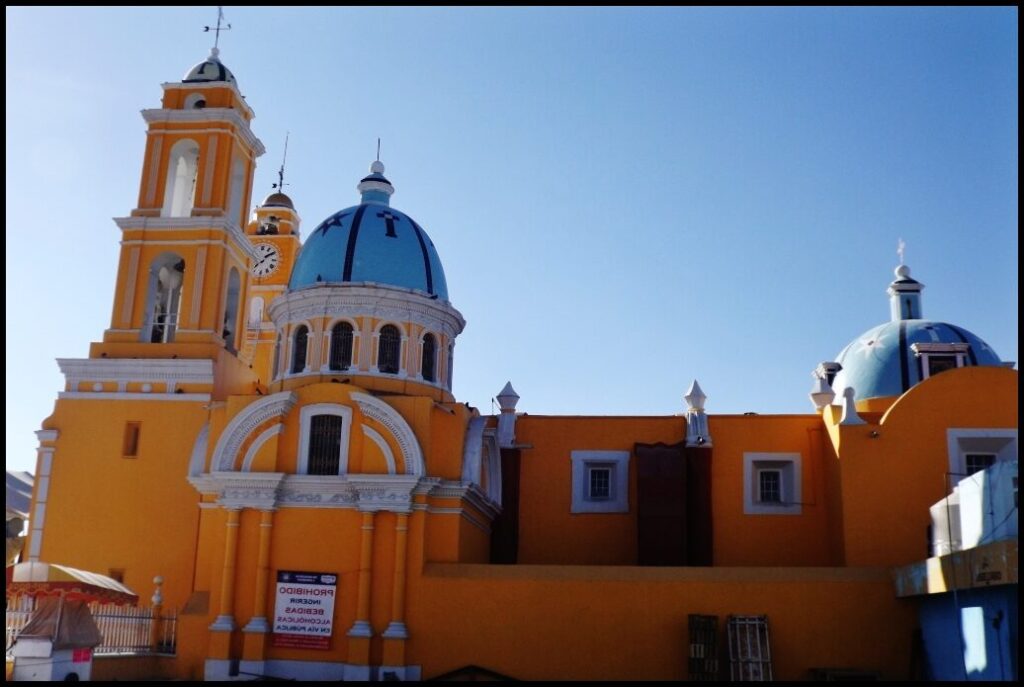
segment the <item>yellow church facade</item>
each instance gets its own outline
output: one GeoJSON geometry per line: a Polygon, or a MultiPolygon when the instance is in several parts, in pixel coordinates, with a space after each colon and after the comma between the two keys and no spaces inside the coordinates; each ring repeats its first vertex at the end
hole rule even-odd
{"type": "Polygon", "coordinates": [[[894,593],[891,569],[927,557],[929,507],[950,492],[949,474],[964,474],[979,457],[1016,461],[1017,373],[970,331],[921,318],[921,286],[902,265],[889,289],[892,318],[816,369],[812,397],[818,411],[804,415],[708,415],[696,381],[680,415],[632,417],[559,417],[522,414],[511,383],[498,395],[502,413],[486,416],[452,396],[456,340],[467,323],[449,297],[439,254],[424,229],[389,201],[395,190],[378,160],[358,183],[359,203],[334,213],[300,242],[301,218],[288,195],[273,193],[252,209],[254,169],[264,147],[251,129],[253,113],[215,51],[179,81],[164,84],[161,107],[142,111],[148,129],[136,209],[115,221],[123,234],[110,326],[84,359],[59,359],[66,384],[41,431],[27,558],[109,574],[139,592],[161,575],[165,607],[178,609],[177,654],[161,659],[163,674],[181,678],[426,679],[473,667],[520,679],[682,679],[691,676],[687,616],[768,616],[774,678],[803,679],[816,667],[857,666],[894,680],[910,676],[916,606],[894,593]]]}

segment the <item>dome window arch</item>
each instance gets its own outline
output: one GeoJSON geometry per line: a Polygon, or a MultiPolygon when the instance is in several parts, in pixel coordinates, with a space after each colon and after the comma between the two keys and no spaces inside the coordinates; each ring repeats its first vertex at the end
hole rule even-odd
{"type": "Polygon", "coordinates": [[[436,382],[436,361],[437,347],[435,338],[432,334],[428,333],[423,336],[422,347],[421,376],[425,381],[432,382],[436,382]]]}
{"type": "Polygon", "coordinates": [[[141,334],[141,341],[153,343],[173,343],[179,322],[182,289],[185,269],[185,260],[175,253],[164,253],[157,257],[151,264],[149,272],[149,284],[145,310],[146,315],[141,334]]]}
{"type": "Polygon", "coordinates": [[[295,331],[293,338],[292,358],[290,369],[291,374],[297,374],[303,372],[306,366],[309,334],[309,328],[305,325],[300,325],[295,331]]]}
{"type": "Polygon", "coordinates": [[[331,330],[331,339],[329,355],[329,369],[337,371],[348,370],[352,362],[354,327],[348,322],[342,321],[335,324],[331,330]]]}
{"type": "Polygon", "coordinates": [[[194,205],[195,193],[198,171],[199,145],[191,139],[184,139],[174,144],[169,155],[164,196],[164,205],[161,213],[161,217],[189,217],[194,205]]]}
{"type": "Polygon", "coordinates": [[[378,346],[378,370],[383,373],[390,374],[397,374],[400,369],[400,357],[402,336],[398,328],[393,325],[386,325],[380,328],[378,346]]]}

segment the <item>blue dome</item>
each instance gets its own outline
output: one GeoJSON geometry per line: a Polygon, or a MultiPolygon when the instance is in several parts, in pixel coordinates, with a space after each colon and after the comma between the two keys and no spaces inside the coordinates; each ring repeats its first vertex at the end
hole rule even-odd
{"type": "Polygon", "coordinates": [[[437,251],[427,234],[412,218],[382,202],[365,202],[333,214],[318,226],[303,245],[291,275],[288,289],[293,290],[325,283],[372,282],[420,290],[448,302],[446,279],[437,251]]]}
{"type": "Polygon", "coordinates": [[[835,360],[843,366],[832,385],[838,395],[847,387],[853,387],[856,400],[900,395],[923,379],[919,358],[911,348],[912,344],[968,344],[966,364],[972,366],[1001,366],[1000,358],[983,340],[965,329],[945,323],[916,319],[906,319],[884,323],[866,332],[848,345],[835,360]]]}

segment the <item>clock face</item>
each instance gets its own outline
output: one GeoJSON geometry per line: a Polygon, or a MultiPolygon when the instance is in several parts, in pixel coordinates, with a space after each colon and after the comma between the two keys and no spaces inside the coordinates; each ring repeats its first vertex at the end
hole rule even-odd
{"type": "Polygon", "coordinates": [[[269,243],[258,243],[254,247],[259,257],[252,266],[252,272],[254,276],[261,277],[265,277],[273,273],[278,267],[280,263],[280,253],[277,247],[269,243]]]}

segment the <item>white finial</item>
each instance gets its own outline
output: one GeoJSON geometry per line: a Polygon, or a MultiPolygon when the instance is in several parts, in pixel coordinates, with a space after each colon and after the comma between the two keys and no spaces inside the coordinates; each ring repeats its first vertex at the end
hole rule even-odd
{"type": "Polygon", "coordinates": [[[703,411],[705,402],[707,398],[699,385],[698,381],[694,379],[687,393],[684,397],[690,410],[703,411]]]}
{"type": "Polygon", "coordinates": [[[851,387],[846,387],[843,392],[843,407],[840,425],[862,425],[867,423],[858,415],[855,405],[855,398],[854,400],[855,390],[851,387]]]}
{"type": "Polygon", "coordinates": [[[905,250],[906,244],[902,238],[899,238],[898,242],[897,253],[899,257],[901,267],[905,263],[905,250]]]}
{"type": "Polygon", "coordinates": [[[162,576],[154,576],[153,582],[156,588],[150,602],[155,606],[163,603],[162,590],[163,580],[162,576]]]}
{"type": "Polygon", "coordinates": [[[370,172],[373,173],[383,174],[385,170],[384,164],[379,160],[375,160],[370,167],[370,172]]]}
{"type": "Polygon", "coordinates": [[[219,61],[219,49],[216,47],[212,47],[210,52],[209,59],[216,61],[219,61]]]}
{"type": "Polygon", "coordinates": [[[835,393],[829,384],[827,380],[821,377],[816,377],[816,379],[809,396],[816,409],[820,411],[831,404],[835,397],[835,393]]]}
{"type": "Polygon", "coordinates": [[[509,381],[496,397],[500,408],[504,412],[510,412],[514,411],[518,402],[520,397],[516,392],[509,381]]]}

